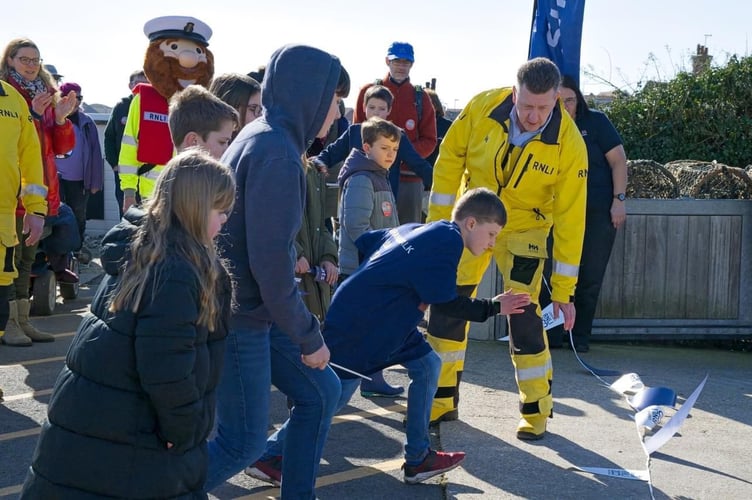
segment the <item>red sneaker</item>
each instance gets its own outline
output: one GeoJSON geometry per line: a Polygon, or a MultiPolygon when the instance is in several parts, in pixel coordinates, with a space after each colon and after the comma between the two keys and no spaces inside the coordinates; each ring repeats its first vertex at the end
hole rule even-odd
{"type": "Polygon", "coordinates": [[[402,466],[404,473],[404,482],[410,484],[416,484],[455,468],[465,459],[465,452],[445,452],[430,450],[428,454],[420,465],[411,466],[406,463],[402,466]]]}
{"type": "Polygon", "coordinates": [[[245,469],[245,474],[249,476],[267,483],[271,484],[276,487],[280,487],[282,479],[282,456],[276,456],[266,460],[260,460],[245,469]]]}

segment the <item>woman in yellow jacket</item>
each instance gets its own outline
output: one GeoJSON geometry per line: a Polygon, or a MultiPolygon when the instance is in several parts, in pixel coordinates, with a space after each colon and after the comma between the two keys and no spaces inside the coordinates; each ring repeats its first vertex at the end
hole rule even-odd
{"type": "MultiPolygon", "coordinates": [[[[427,221],[449,219],[455,200],[468,189],[487,186],[499,195],[509,214],[508,223],[500,233],[494,250],[478,257],[464,253],[458,271],[458,293],[472,296],[493,256],[503,276],[505,288],[528,293],[535,299],[522,313],[509,318],[510,348],[520,395],[520,419],[516,437],[529,440],[542,438],[553,406],[551,392],[552,366],[538,302],[543,265],[547,256],[546,238],[553,225],[555,245],[553,250],[554,266],[552,281],[555,314],[564,314],[566,328],[574,322],[574,305],[571,298],[576,284],[583,238],[587,177],[587,156],[584,142],[574,123],[558,102],[559,71],[551,61],[537,57],[519,68],[516,87],[489,90],[474,97],[451,127],[444,139],[435,168],[427,221]]],[[[431,414],[432,423],[456,419],[459,390],[467,341],[467,323],[431,312],[428,327],[429,341],[442,358],[442,370],[431,414]]]]}
{"type": "MultiPolygon", "coordinates": [[[[5,344],[14,345],[29,345],[28,339],[17,328],[6,334],[6,328],[9,317],[8,293],[18,272],[14,265],[14,250],[18,243],[16,228],[16,207],[20,196],[26,209],[23,222],[23,234],[28,234],[26,241],[28,245],[34,245],[41,235],[47,210],[47,189],[44,183],[41,149],[38,135],[28,105],[22,96],[9,84],[0,79],[0,135],[3,139],[0,143],[0,170],[4,182],[0,183],[0,262],[4,263],[0,273],[0,341],[5,344]]],[[[3,393],[0,389],[0,400],[3,393]]]]}

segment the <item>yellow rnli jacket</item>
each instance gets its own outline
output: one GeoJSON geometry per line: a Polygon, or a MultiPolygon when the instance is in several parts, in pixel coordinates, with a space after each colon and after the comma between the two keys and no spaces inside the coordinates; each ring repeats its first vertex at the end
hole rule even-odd
{"type": "Polygon", "coordinates": [[[3,81],[0,81],[0,152],[0,176],[4,180],[0,185],[0,239],[5,247],[13,247],[16,243],[15,217],[18,198],[22,198],[23,204],[27,211],[43,216],[47,214],[47,189],[44,184],[44,179],[41,149],[38,134],[27,104],[23,97],[10,85],[3,81]]]}
{"type": "Polygon", "coordinates": [[[128,190],[138,191],[142,198],[149,198],[153,191],[157,179],[165,165],[156,165],[147,172],[143,172],[144,163],[138,160],[139,134],[141,115],[141,94],[135,94],[130,105],[123,136],[119,159],[119,168],[120,186],[123,191],[128,190]]]}
{"type": "Polygon", "coordinates": [[[509,142],[510,116],[513,107],[511,87],[482,92],[472,99],[452,125],[443,140],[434,171],[433,183],[429,204],[428,221],[450,219],[456,198],[471,188],[486,187],[499,194],[507,210],[508,222],[498,237],[507,238],[510,234],[533,231],[539,233],[544,245],[549,229],[554,226],[554,262],[552,279],[553,301],[570,302],[576,284],[584,234],[587,179],[587,151],[579,130],[560,104],[555,107],[549,122],[542,131],[522,147],[511,147],[509,142]]]}

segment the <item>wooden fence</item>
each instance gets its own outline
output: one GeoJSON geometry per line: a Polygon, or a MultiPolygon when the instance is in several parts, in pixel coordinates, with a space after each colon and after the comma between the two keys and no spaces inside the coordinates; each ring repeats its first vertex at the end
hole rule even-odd
{"type": "MultiPolygon", "coordinates": [[[[605,339],[715,338],[752,335],[752,201],[748,200],[672,200],[628,199],[627,203],[628,219],[624,227],[619,230],[605,277],[593,330],[594,337],[605,339]]],[[[489,340],[505,335],[505,322],[499,317],[482,324],[472,324],[470,338],[489,340]]],[[[477,296],[490,296],[504,289],[494,265],[484,277],[477,296]]]]}

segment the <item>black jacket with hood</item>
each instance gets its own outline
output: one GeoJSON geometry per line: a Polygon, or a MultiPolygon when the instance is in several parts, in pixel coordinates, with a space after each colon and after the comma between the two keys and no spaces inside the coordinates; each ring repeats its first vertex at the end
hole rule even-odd
{"type": "Polygon", "coordinates": [[[306,309],[295,281],[294,268],[296,259],[295,240],[301,225],[305,203],[306,182],[302,156],[323,126],[340,77],[341,65],[337,58],[318,49],[300,45],[289,45],[276,50],[268,64],[262,87],[263,116],[243,128],[221,159],[234,170],[237,186],[236,202],[219,242],[223,256],[228,259],[236,286],[236,308],[232,320],[233,326],[261,329],[270,323],[275,323],[300,347],[302,354],[312,354],[323,345],[318,320],[306,309]]]}
{"type": "Polygon", "coordinates": [[[30,499],[76,500],[102,498],[155,499],[185,499],[208,498],[203,490],[208,464],[206,440],[213,426],[215,392],[222,369],[225,339],[228,326],[231,288],[226,274],[218,288],[223,315],[220,327],[213,332],[196,324],[200,308],[199,279],[183,258],[168,255],[159,265],[157,283],[148,282],[137,312],[128,311],[108,312],[109,298],[118,283],[118,276],[142,213],[132,207],[103,240],[102,262],[106,273],[91,305],[91,311],[82,320],[66,358],[66,363],[55,384],[48,408],[48,420],[44,424],[21,496],[30,499]],[[166,442],[174,443],[168,450],[166,442]]]}

